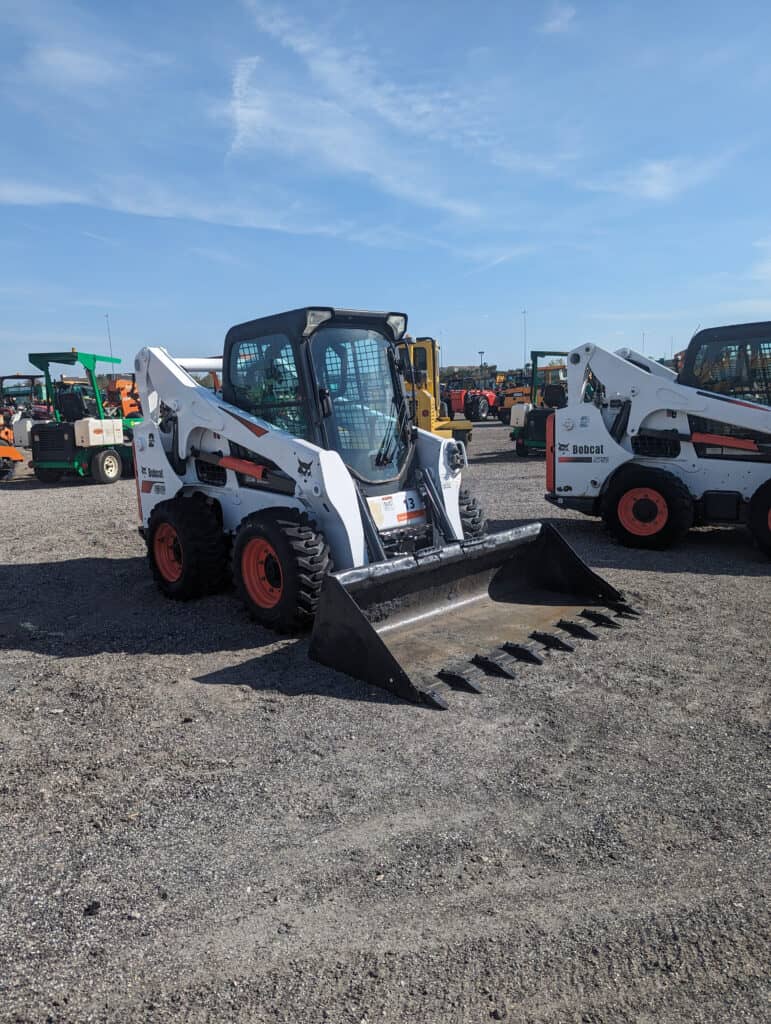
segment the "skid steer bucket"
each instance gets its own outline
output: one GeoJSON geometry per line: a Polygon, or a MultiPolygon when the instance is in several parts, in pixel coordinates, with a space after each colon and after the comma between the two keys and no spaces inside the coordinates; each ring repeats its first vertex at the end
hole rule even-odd
{"type": "Polygon", "coordinates": [[[637,614],[615,589],[589,568],[555,529],[548,524],[537,522],[413,557],[405,557],[328,575],[323,585],[311,639],[310,655],[313,659],[414,702],[445,709],[447,689],[479,690],[486,676],[514,678],[517,661],[540,663],[546,650],[573,650],[574,638],[596,638],[596,628],[619,626],[619,619],[637,614]]]}

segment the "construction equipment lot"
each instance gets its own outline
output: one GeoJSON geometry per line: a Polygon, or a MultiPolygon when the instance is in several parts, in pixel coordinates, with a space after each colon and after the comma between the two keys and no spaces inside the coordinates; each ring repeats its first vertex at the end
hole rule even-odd
{"type": "Polygon", "coordinates": [[[609,541],[599,523],[545,504],[542,460],[516,459],[505,426],[477,423],[465,478],[484,503],[493,530],[538,517],[555,522],[586,561],[626,594],[643,615],[536,666],[520,665],[516,680],[491,680],[483,695],[455,693],[449,712],[420,709],[307,660],[307,640],[281,639],[251,623],[231,593],[184,605],[165,601],[153,584],[137,533],[135,482],[44,486],[25,474],[2,487],[0,659],[0,827],[0,1019],[16,1021],[374,1021],[467,1022],[762,1021],[768,1012],[768,709],[769,563],[742,529],[695,529],[678,548],[662,552],[629,550],[609,541]]]}

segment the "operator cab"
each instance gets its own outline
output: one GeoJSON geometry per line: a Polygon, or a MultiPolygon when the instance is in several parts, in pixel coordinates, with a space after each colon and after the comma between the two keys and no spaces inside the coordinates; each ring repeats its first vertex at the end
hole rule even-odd
{"type": "Polygon", "coordinates": [[[226,336],[223,366],[223,399],[293,435],[338,452],[353,475],[364,485],[393,485],[404,478],[413,446],[410,412],[404,391],[396,345],[406,330],[406,316],[399,313],[380,313],[322,308],[305,308],[255,320],[231,328],[226,336]]]}
{"type": "Polygon", "coordinates": [[[705,391],[771,406],[771,321],[705,329],[694,335],[685,353],[682,367],[677,378],[677,383],[705,391]]]}

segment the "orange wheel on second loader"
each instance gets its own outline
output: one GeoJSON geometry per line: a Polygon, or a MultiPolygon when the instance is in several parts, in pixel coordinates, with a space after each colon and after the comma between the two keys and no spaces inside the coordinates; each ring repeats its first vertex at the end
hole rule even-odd
{"type": "Polygon", "coordinates": [[[693,525],[694,515],[693,501],[685,484],[671,473],[633,466],[622,468],[611,482],[603,500],[603,519],[610,533],[626,546],[642,548],[663,549],[681,539],[693,525]]]}

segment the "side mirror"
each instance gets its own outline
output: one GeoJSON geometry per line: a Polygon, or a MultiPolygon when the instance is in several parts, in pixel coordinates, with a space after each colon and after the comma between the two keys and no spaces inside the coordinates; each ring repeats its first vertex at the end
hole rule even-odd
{"type": "Polygon", "coordinates": [[[321,411],[323,417],[328,419],[332,414],[332,404],[330,390],[325,387],[320,387],[318,392],[321,411]]]}

